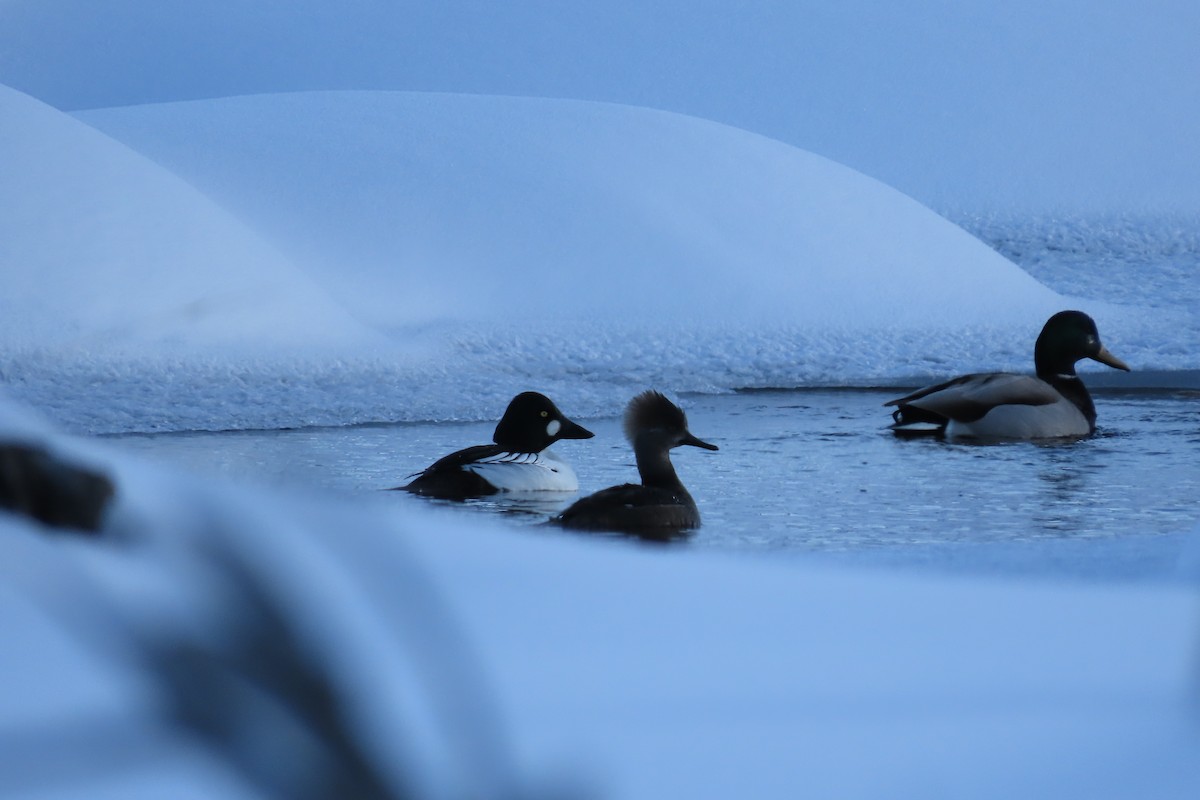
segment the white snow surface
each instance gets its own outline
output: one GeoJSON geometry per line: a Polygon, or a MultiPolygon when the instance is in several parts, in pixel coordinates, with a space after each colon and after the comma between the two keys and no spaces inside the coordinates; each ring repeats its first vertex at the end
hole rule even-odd
{"type": "Polygon", "coordinates": [[[0,147],[6,155],[0,166],[3,286],[0,302],[6,348],[101,352],[119,348],[227,346],[250,338],[261,351],[282,344],[312,346],[314,325],[331,336],[342,335],[353,322],[262,238],[174,175],[57,111],[11,89],[0,87],[0,147]]]}
{"type": "Polygon", "coordinates": [[[670,325],[741,323],[754,318],[824,327],[856,308],[871,309],[878,326],[913,325],[935,307],[968,300],[963,315],[994,307],[1002,316],[1032,299],[1052,300],[1034,281],[909,199],[837,164],[762,137],[679,115],[589,102],[436,94],[345,92],[244,97],[82,112],[77,117],[154,159],[278,242],[371,322],[385,329],[445,319],[471,322],[588,316],[621,324],[641,318],[670,325]],[[981,295],[974,303],[964,296],[968,286],[981,295]]]}
{"type": "Polygon", "coordinates": [[[394,783],[425,797],[499,796],[515,785],[528,797],[769,797],[1191,798],[1200,790],[1195,754],[1200,735],[1196,647],[1200,624],[1194,585],[1096,585],[942,577],[616,545],[613,541],[519,530],[444,514],[403,512],[369,502],[289,496],[198,481],[48,431],[4,405],[4,434],[48,442],[63,457],[107,470],[120,488],[100,542],[50,533],[15,516],[0,514],[0,614],[10,646],[0,654],[0,734],[12,749],[0,749],[0,797],[257,797],[245,776],[164,721],[163,678],[143,660],[152,643],[192,637],[204,647],[230,648],[243,613],[219,565],[232,565],[283,611],[282,623],[299,638],[301,657],[332,680],[356,740],[394,783]],[[98,746],[124,766],[90,773],[85,766],[98,746]],[[63,726],[52,750],[29,749],[56,725],[63,726]]]}
{"type": "Polygon", "coordinates": [[[741,130],[670,113],[591,102],[398,92],[330,92],[238,97],[63,114],[13,90],[3,90],[5,178],[0,184],[0,251],[4,372],[9,390],[71,429],[88,432],[237,428],[483,417],[518,391],[539,388],[584,415],[616,412],[632,393],[650,385],[677,392],[772,386],[875,384],[955,369],[1028,368],[1032,338],[1050,312],[1080,304],[1097,316],[1110,348],[1140,368],[1194,367],[1194,352],[1173,342],[1164,315],[1060,297],[967,234],[891,188],[815,155],[741,130]]]}

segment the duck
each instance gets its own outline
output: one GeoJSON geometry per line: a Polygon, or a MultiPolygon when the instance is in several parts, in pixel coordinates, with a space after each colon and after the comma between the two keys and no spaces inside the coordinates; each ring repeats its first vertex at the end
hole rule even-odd
{"type": "Polygon", "coordinates": [[[1065,310],[1050,316],[1034,344],[1035,375],[1007,373],[982,373],[966,375],[920,389],[883,405],[894,407],[892,428],[898,436],[928,433],[953,438],[1020,440],[1084,437],[1095,433],[1097,413],[1090,395],[1076,371],[1076,363],[1085,357],[1119,370],[1130,371],[1130,367],[1102,345],[1095,321],[1083,311],[1065,310]]]}
{"type": "Polygon", "coordinates": [[[697,528],[701,525],[700,513],[694,500],[678,477],[669,456],[670,450],[683,444],[717,452],[718,446],[699,439],[689,431],[685,413],[659,391],[648,390],[634,397],[627,406],[623,422],[625,436],[633,447],[641,483],[612,486],[578,500],[549,522],[567,529],[624,533],[650,539],[666,539],[697,528]]]}
{"type": "Polygon", "coordinates": [[[413,476],[413,480],[398,490],[441,499],[462,500],[505,492],[549,491],[577,492],[579,485],[574,469],[547,448],[556,442],[565,439],[590,439],[594,434],[565,416],[549,398],[538,392],[528,391],[515,395],[494,430],[493,444],[472,446],[447,455],[413,476]]]}

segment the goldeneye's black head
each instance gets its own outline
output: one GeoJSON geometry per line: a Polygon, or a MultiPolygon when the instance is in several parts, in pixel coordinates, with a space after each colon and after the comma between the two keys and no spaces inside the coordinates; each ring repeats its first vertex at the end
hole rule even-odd
{"type": "Polygon", "coordinates": [[[1055,313],[1046,323],[1037,340],[1035,347],[1035,364],[1039,375],[1055,374],[1060,375],[1075,375],[1075,362],[1084,358],[1089,358],[1117,369],[1127,371],[1131,370],[1123,361],[1112,354],[1101,343],[1096,325],[1093,319],[1083,312],[1070,310],[1055,313]]]}
{"type": "Polygon", "coordinates": [[[569,419],[545,396],[536,392],[524,392],[514,397],[495,429],[493,441],[509,452],[537,453],[561,439],[583,439],[592,438],[594,434],[569,419]]]}
{"type": "Polygon", "coordinates": [[[654,440],[667,450],[684,444],[716,451],[718,447],[694,437],[688,429],[686,415],[681,409],[656,390],[647,390],[631,400],[626,410],[624,418],[624,431],[627,438],[636,447],[639,441],[654,440]]]}

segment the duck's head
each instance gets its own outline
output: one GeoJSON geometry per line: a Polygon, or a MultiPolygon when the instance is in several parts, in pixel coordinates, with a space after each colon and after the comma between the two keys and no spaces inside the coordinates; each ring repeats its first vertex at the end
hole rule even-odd
{"type": "Polygon", "coordinates": [[[633,398],[628,405],[624,417],[624,431],[627,438],[636,448],[642,444],[651,444],[667,450],[684,444],[714,451],[719,449],[716,445],[700,440],[689,432],[685,412],[656,390],[647,390],[633,398]]]}
{"type": "Polygon", "coordinates": [[[1088,358],[1120,370],[1129,371],[1130,367],[1106,349],[1101,342],[1095,322],[1091,317],[1080,311],[1069,310],[1056,313],[1045,324],[1035,344],[1035,362],[1038,374],[1075,375],[1075,362],[1088,358]]]}
{"type": "Polygon", "coordinates": [[[510,452],[539,452],[561,439],[583,439],[592,438],[594,434],[566,417],[548,397],[536,392],[523,392],[513,398],[495,429],[493,441],[510,452]]]}

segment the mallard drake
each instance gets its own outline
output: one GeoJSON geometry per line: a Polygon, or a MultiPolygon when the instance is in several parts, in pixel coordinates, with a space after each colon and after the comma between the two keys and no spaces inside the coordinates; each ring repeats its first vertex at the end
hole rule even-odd
{"type": "Polygon", "coordinates": [[[999,439],[1031,439],[1087,436],[1095,431],[1096,411],[1090,395],[1076,371],[1075,364],[1085,357],[1127,372],[1130,368],[1102,345],[1094,319],[1081,311],[1060,311],[1047,320],[1034,346],[1035,376],[1007,373],[970,374],[924,388],[884,404],[897,407],[892,428],[897,434],[932,433],[953,437],[999,439]]]}
{"type": "Polygon", "coordinates": [[[642,483],[613,486],[578,500],[550,522],[572,529],[629,533],[646,538],[667,538],[700,526],[700,515],[695,502],[678,477],[669,456],[670,450],[683,444],[714,451],[718,450],[717,446],[701,440],[689,432],[685,413],[661,393],[650,389],[634,397],[627,406],[624,418],[624,433],[634,449],[637,466],[642,483]]]}

